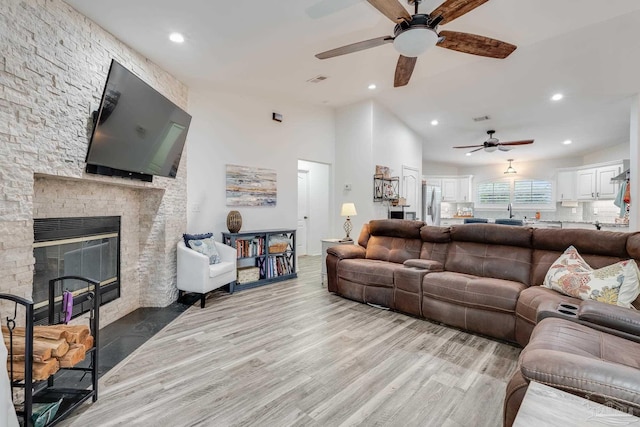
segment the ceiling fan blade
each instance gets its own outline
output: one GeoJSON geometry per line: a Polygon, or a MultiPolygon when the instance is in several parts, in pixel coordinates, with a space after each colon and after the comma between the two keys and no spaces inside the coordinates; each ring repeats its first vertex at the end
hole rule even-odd
{"type": "Polygon", "coordinates": [[[489,0],[447,0],[429,14],[433,17],[442,16],[443,18],[440,24],[444,24],[450,22],[459,17],[473,10],[484,3],[489,0]]]}
{"type": "Polygon", "coordinates": [[[437,46],[465,53],[482,56],[503,59],[509,56],[518,46],[498,40],[483,36],[468,33],[464,33],[452,31],[441,31],[439,35],[443,40],[437,43],[437,46]]]}
{"type": "Polygon", "coordinates": [[[502,142],[498,143],[498,145],[505,145],[509,146],[510,145],[524,145],[531,144],[535,141],[533,140],[519,140],[521,141],[502,142]]]}
{"type": "Polygon", "coordinates": [[[410,79],[414,69],[418,57],[406,57],[400,54],[397,64],[395,72],[394,83],[394,87],[399,87],[407,85],[410,79]]]}
{"type": "Polygon", "coordinates": [[[398,0],[367,0],[370,4],[387,17],[395,23],[398,23],[404,21],[411,21],[411,16],[398,0]]]}
{"type": "Polygon", "coordinates": [[[320,53],[315,55],[318,59],[326,59],[367,49],[379,46],[385,44],[393,42],[393,37],[389,36],[386,36],[377,38],[359,42],[347,45],[337,48],[320,53]]]}
{"type": "Polygon", "coordinates": [[[451,148],[473,148],[478,147],[483,148],[484,146],[484,144],[479,144],[481,145],[475,145],[459,146],[455,146],[451,148]]]}
{"type": "Polygon", "coordinates": [[[484,148],[482,145],[481,147],[470,151],[467,153],[471,153],[479,151],[484,149],[484,148]]]}

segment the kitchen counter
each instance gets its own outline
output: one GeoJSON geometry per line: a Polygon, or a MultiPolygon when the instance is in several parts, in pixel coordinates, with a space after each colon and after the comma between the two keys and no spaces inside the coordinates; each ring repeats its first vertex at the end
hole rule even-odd
{"type": "MultiPolygon", "coordinates": [[[[595,221],[565,220],[527,220],[524,225],[535,226],[539,226],[543,227],[546,226],[550,228],[554,227],[561,228],[595,228],[595,221]]],[[[628,231],[630,225],[622,223],[600,222],[599,220],[599,225],[604,229],[619,231],[628,231]]]]}
{"type": "MultiPolygon", "coordinates": [[[[542,219],[538,220],[532,219],[524,219],[524,226],[544,228],[572,228],[595,229],[595,221],[567,220],[546,220],[542,219]]],[[[629,229],[629,225],[627,224],[611,222],[599,222],[602,230],[627,232],[629,229]]],[[[461,224],[464,222],[464,218],[455,216],[453,217],[445,217],[441,218],[441,226],[447,226],[461,224]]],[[[489,219],[488,222],[493,223],[495,219],[489,219]]]]}

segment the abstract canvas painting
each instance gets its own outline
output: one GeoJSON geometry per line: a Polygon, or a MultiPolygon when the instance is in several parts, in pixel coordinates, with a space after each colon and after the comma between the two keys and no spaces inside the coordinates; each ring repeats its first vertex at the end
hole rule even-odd
{"type": "Polygon", "coordinates": [[[277,176],[275,170],[270,169],[232,165],[228,164],[226,167],[226,206],[275,206],[277,197],[277,176]]]}

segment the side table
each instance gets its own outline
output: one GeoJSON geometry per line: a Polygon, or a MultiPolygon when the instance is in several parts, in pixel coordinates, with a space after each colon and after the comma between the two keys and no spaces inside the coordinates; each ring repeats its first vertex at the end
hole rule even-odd
{"type": "Polygon", "coordinates": [[[332,246],[348,244],[354,244],[354,241],[341,241],[341,239],[333,238],[327,239],[321,239],[322,245],[322,257],[321,274],[322,282],[323,284],[327,274],[326,261],[327,249],[332,246]]]}

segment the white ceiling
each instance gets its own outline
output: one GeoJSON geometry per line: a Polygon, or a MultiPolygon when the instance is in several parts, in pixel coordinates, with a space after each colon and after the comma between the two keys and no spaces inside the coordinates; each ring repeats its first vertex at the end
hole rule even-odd
{"type": "MultiPolygon", "coordinates": [[[[640,91],[640,0],[492,0],[440,29],[474,33],[513,43],[519,48],[505,60],[483,58],[435,47],[421,56],[408,86],[393,89],[393,76],[398,55],[391,44],[327,60],[317,60],[314,54],[357,41],[392,34],[394,25],[365,0],[281,0],[244,2],[212,0],[113,0],[107,1],[65,0],[69,4],[177,77],[193,90],[205,87],[336,107],[374,97],[424,138],[424,159],[463,166],[503,162],[507,157],[525,161],[578,156],[629,141],[629,98],[640,91]],[[464,150],[453,150],[451,146],[483,143],[488,129],[494,129],[500,141],[536,139],[533,145],[519,147],[507,153],[480,151],[467,158],[464,150]],[[171,31],[183,32],[187,42],[176,46],[166,38],[171,31]],[[564,92],[565,99],[555,104],[548,99],[555,92],[564,92]],[[329,78],[320,84],[306,82],[319,74],[329,78]],[[486,115],[492,119],[478,123],[471,118],[486,115]],[[371,82],[379,87],[373,92],[366,88],[371,82]],[[568,147],[560,143],[568,138],[574,142],[568,147]],[[432,118],[440,121],[438,127],[429,125],[432,118]]],[[[419,11],[428,13],[440,4],[442,0],[424,0],[419,11]]],[[[400,0],[412,14],[413,9],[400,0]]]]}

